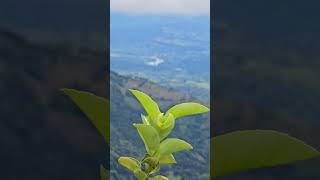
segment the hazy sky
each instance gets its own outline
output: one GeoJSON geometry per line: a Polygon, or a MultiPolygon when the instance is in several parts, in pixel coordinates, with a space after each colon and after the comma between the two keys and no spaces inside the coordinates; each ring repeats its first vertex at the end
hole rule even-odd
{"type": "Polygon", "coordinates": [[[115,12],[119,12],[131,14],[150,14],[171,15],[210,15],[210,0],[111,0],[111,11],[115,12]]]}

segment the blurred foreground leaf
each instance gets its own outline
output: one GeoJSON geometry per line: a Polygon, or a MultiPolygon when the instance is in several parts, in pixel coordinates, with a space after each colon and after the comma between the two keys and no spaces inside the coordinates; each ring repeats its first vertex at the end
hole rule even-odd
{"type": "Polygon", "coordinates": [[[101,180],[109,180],[110,179],[109,176],[109,171],[104,168],[102,164],[100,166],[100,174],[101,180]]]}
{"type": "Polygon", "coordinates": [[[211,178],[225,175],[244,170],[282,165],[308,159],[319,157],[320,153],[315,149],[301,141],[286,134],[268,130],[247,130],[245,131],[238,131],[212,138],[211,143],[212,146],[211,151],[211,178]]]}
{"type": "Polygon", "coordinates": [[[110,127],[109,121],[110,123],[109,110],[109,102],[105,99],[101,97],[99,97],[91,93],[76,90],[70,89],[62,89],[63,92],[70,97],[73,101],[90,120],[98,130],[99,132],[103,137],[105,141],[109,144],[110,140],[110,135],[109,131],[110,127]]]}

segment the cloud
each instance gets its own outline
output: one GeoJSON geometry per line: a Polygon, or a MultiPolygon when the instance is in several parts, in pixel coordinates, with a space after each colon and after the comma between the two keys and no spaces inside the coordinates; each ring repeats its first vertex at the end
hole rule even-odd
{"type": "Polygon", "coordinates": [[[154,66],[155,66],[155,67],[160,65],[160,64],[164,63],[164,60],[157,57],[151,57],[151,59],[145,63],[147,64],[145,65],[154,66]]]}
{"type": "Polygon", "coordinates": [[[121,12],[123,13],[143,15],[145,14],[166,15],[210,15],[210,0],[111,0],[111,11],[116,12],[121,12]]]}

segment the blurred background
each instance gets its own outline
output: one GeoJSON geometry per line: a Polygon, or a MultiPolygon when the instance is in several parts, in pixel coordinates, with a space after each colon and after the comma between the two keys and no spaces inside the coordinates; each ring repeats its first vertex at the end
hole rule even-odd
{"type": "MultiPolygon", "coordinates": [[[[320,2],[315,0],[304,1],[298,0],[260,0],[256,1],[252,0],[216,0],[211,4],[213,13],[212,24],[212,44],[213,66],[212,70],[214,78],[212,82],[213,88],[214,120],[211,127],[211,135],[215,136],[236,130],[251,129],[271,129],[287,133],[302,140],[320,150],[319,132],[320,128],[319,114],[320,86],[319,72],[320,64],[318,53],[320,46],[320,26],[318,22],[320,2]]],[[[234,180],[301,179],[320,179],[319,167],[320,161],[317,159],[279,167],[249,171],[217,179],[226,180],[234,180]]]]}
{"type": "MultiPolygon", "coordinates": [[[[111,179],[135,179],[130,172],[118,164],[117,159],[121,156],[130,156],[141,160],[146,152],[142,141],[132,123],[141,123],[140,114],[145,112],[137,101],[129,92],[128,88],[137,89],[146,93],[159,103],[160,108],[163,113],[176,103],[195,101],[209,106],[210,102],[210,5],[210,0],[193,1],[189,0],[165,0],[161,1],[155,0],[112,0],[111,4],[110,35],[110,50],[111,88],[110,100],[111,110],[111,142],[110,151],[111,179]]],[[[177,180],[188,179],[192,180],[209,179],[210,168],[210,130],[209,114],[194,116],[178,119],[175,128],[169,136],[186,140],[195,148],[191,151],[175,153],[176,165],[161,167],[160,174],[166,176],[171,180],[177,180]]]]}
{"type": "Polygon", "coordinates": [[[108,147],[90,122],[71,101],[58,89],[63,88],[74,88],[91,92],[104,97],[108,96],[108,74],[109,68],[108,64],[109,20],[109,2],[101,0],[32,0],[28,1],[8,0],[1,0],[0,5],[0,106],[0,179],[7,180],[25,179],[30,180],[40,180],[100,179],[99,168],[101,163],[109,165],[108,147]]]}

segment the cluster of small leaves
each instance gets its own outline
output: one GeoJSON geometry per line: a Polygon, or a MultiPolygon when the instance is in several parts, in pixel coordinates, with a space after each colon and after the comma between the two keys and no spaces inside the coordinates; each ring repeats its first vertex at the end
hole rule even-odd
{"type": "Polygon", "coordinates": [[[133,124],[145,145],[146,153],[144,157],[141,161],[131,157],[121,157],[117,160],[120,164],[132,172],[135,176],[141,180],[149,179],[150,180],[163,180],[168,178],[159,175],[152,177],[151,176],[159,171],[161,165],[170,164],[176,164],[176,161],[172,153],[193,149],[191,145],[185,141],[177,138],[166,138],[174,128],[175,120],[182,117],[190,115],[194,115],[209,112],[208,108],[198,103],[182,103],[174,106],[165,113],[161,113],[157,103],[150,97],[146,94],[137,90],[129,90],[137,99],[146,111],[147,115],[141,114],[141,124],[133,124]]]}

